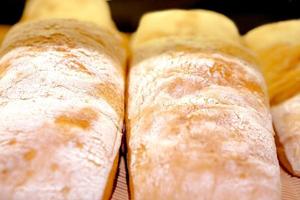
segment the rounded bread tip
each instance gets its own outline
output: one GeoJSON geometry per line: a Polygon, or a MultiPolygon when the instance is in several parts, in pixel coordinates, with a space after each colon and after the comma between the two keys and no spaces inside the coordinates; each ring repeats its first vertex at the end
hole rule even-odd
{"type": "Polygon", "coordinates": [[[239,33],[237,28],[233,21],[224,15],[213,11],[199,9],[195,10],[188,10],[172,9],[170,10],[153,12],[145,14],[141,19],[137,31],[134,36],[131,45],[132,43],[133,48],[153,39],[155,39],[172,36],[182,36],[203,37],[235,42],[239,39],[239,33]]]}
{"type": "Polygon", "coordinates": [[[54,18],[59,19],[78,19],[76,20],[91,22],[105,29],[112,31],[117,31],[116,27],[111,17],[110,9],[107,1],[103,0],[84,0],[86,1],[78,0],[28,0],[26,4],[21,20],[21,22],[41,20],[54,18]]]}

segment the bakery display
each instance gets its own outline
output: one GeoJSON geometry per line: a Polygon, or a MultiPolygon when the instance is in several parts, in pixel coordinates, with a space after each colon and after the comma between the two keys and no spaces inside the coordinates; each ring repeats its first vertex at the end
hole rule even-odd
{"type": "Polygon", "coordinates": [[[248,49],[243,46],[241,37],[232,21],[223,15],[211,11],[201,10],[186,11],[182,10],[170,10],[146,14],[141,20],[137,31],[134,35],[131,44],[131,57],[129,69],[126,125],[127,129],[128,161],[130,193],[131,199],[214,199],[218,200],[227,199],[251,200],[258,199],[280,199],[280,176],[266,86],[262,75],[256,65],[256,58],[248,49]]]}
{"type": "Polygon", "coordinates": [[[300,59],[300,20],[290,20],[281,22],[264,25],[256,28],[247,33],[244,38],[246,43],[252,50],[256,52],[260,60],[260,65],[264,75],[268,84],[274,127],[278,137],[278,143],[277,147],[280,160],[283,165],[292,173],[297,176],[300,176],[300,59]]]}
{"type": "MultiPolygon", "coordinates": [[[[179,199],[240,200],[296,200],[300,198],[299,151],[300,103],[299,92],[300,20],[291,20],[259,26],[241,38],[233,19],[239,26],[240,33],[244,33],[247,23],[247,17],[236,18],[231,12],[231,20],[221,14],[206,10],[168,10],[144,14],[136,33],[119,33],[112,18],[108,4],[105,0],[27,0],[23,15],[18,23],[9,31],[12,26],[0,25],[0,44],[4,38],[0,53],[0,200],[78,200],[108,199],[115,200],[179,199]],[[276,150],[282,165],[277,163],[276,150]],[[121,139],[122,133],[128,137],[121,139]]],[[[138,17],[144,10],[134,2],[114,2],[108,2],[120,30],[129,30],[125,14],[129,12],[138,17]]],[[[15,23],[12,18],[4,19],[1,14],[1,23],[15,23]]],[[[156,4],[150,3],[157,9],[162,5],[171,5],[166,2],[156,4]]],[[[3,9],[10,11],[9,6],[3,2],[3,9]]],[[[263,22],[253,14],[258,24],[263,22]]],[[[19,15],[9,13],[17,20],[19,15]]],[[[15,5],[13,1],[8,3],[11,7],[15,5]]]]}
{"type": "Polygon", "coordinates": [[[117,30],[113,28],[106,2],[102,1],[86,0],[84,5],[92,10],[85,8],[78,15],[74,12],[82,6],[80,1],[31,0],[25,9],[22,21],[11,29],[3,42],[0,54],[0,151],[0,200],[21,200],[25,199],[38,200],[68,200],[89,200],[110,199],[118,163],[118,155],[121,142],[124,113],[124,97],[126,57],[126,45],[122,37],[117,30]],[[56,6],[51,15],[46,12],[54,2],[56,6]],[[99,13],[104,15],[97,18],[99,13]],[[98,6],[100,2],[104,7],[98,6]]]}

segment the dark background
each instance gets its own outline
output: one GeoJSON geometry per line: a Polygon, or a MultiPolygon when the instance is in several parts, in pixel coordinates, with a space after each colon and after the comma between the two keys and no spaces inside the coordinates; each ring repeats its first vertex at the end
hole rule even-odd
{"type": "MultiPolygon", "coordinates": [[[[130,32],[134,31],[136,28],[140,17],[143,13],[155,10],[160,10],[170,8],[183,8],[187,9],[196,8],[210,9],[224,14],[233,19],[240,29],[241,33],[243,33],[257,26],[265,23],[288,19],[300,18],[300,0],[225,0],[110,0],[109,3],[111,7],[113,17],[118,26],[121,31],[130,32]]],[[[18,21],[24,8],[25,0],[0,0],[0,24],[13,24],[18,21]]]]}

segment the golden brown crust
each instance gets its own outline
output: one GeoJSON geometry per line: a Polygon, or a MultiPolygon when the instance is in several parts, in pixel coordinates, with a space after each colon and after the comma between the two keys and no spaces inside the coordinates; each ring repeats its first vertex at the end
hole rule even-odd
{"type": "MultiPolygon", "coordinates": [[[[10,31],[8,35],[3,42],[1,54],[4,54],[10,50],[18,47],[27,46],[33,46],[40,51],[54,44],[57,50],[64,49],[64,47],[74,48],[75,47],[84,47],[96,51],[100,51],[112,57],[118,65],[116,66],[125,66],[126,56],[124,51],[126,44],[122,37],[116,32],[103,29],[95,24],[88,22],[83,22],[71,19],[67,20],[53,19],[34,22],[36,23],[22,23],[14,26],[10,31]]],[[[120,69],[120,71],[124,71],[126,69],[120,69]]]]}
{"type": "Polygon", "coordinates": [[[116,156],[115,160],[113,164],[112,169],[107,179],[107,183],[105,189],[104,194],[102,198],[104,200],[110,200],[113,194],[112,192],[114,188],[116,179],[115,178],[118,170],[119,162],[119,156],[116,156]]]}
{"type": "Polygon", "coordinates": [[[21,22],[35,21],[49,19],[76,19],[82,21],[86,21],[94,23],[103,28],[108,30],[115,31],[116,29],[115,25],[111,17],[109,6],[106,0],[62,0],[64,1],[58,0],[27,0],[25,8],[21,20],[21,22]]]}
{"type": "Polygon", "coordinates": [[[219,13],[207,10],[190,10],[187,12],[184,10],[174,9],[170,9],[172,10],[161,11],[149,13],[144,15],[141,20],[137,31],[134,35],[131,44],[134,49],[140,46],[153,40],[176,36],[185,38],[184,37],[205,38],[209,41],[213,39],[225,42],[232,42],[236,44],[239,44],[241,40],[237,29],[234,23],[225,16],[219,13]],[[221,33],[216,27],[217,26],[222,29],[221,33]]]}
{"type": "Polygon", "coordinates": [[[11,26],[5,25],[0,25],[0,43],[1,45],[2,41],[4,38],[7,32],[9,31],[10,27],[11,26]]]}
{"type": "Polygon", "coordinates": [[[133,64],[139,61],[168,50],[185,50],[199,52],[199,51],[212,52],[220,52],[239,57],[251,63],[256,63],[256,57],[242,45],[242,41],[240,37],[237,29],[234,23],[222,14],[207,10],[190,10],[187,12],[183,10],[173,9],[172,10],[162,11],[150,13],[143,16],[137,31],[132,37],[131,46],[133,50],[134,57],[133,64]],[[223,31],[220,31],[215,27],[219,27],[223,31]],[[147,48],[148,45],[151,48],[147,48]]]}
{"type": "Polygon", "coordinates": [[[299,62],[300,54],[300,45],[278,44],[279,45],[274,45],[261,51],[259,55],[261,59],[261,63],[262,69],[265,75],[269,87],[270,101],[271,105],[276,105],[298,94],[300,90],[300,79],[298,78],[300,75],[300,60],[299,62]]]}
{"type": "Polygon", "coordinates": [[[300,20],[291,20],[287,21],[279,22],[265,25],[258,27],[248,32],[244,37],[246,44],[258,55],[261,67],[267,82],[269,90],[271,105],[276,105],[298,94],[299,92],[300,79],[298,78],[300,75],[300,35],[299,37],[300,29],[300,20]]]}

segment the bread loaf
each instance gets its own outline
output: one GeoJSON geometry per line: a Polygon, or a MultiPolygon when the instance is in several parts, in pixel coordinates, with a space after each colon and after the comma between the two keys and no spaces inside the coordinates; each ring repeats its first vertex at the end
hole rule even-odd
{"type": "MultiPolygon", "coordinates": [[[[115,175],[118,164],[118,153],[121,142],[124,113],[124,83],[126,56],[123,40],[117,31],[103,25],[77,20],[76,16],[70,15],[70,19],[43,19],[32,22],[24,22],[13,27],[4,41],[1,49],[0,72],[0,200],[54,200],[90,200],[109,199],[111,194],[115,175]]],[[[99,12],[109,12],[100,8],[99,12]]],[[[66,13],[63,18],[68,18],[66,13]]]]}
{"type": "Polygon", "coordinates": [[[254,29],[247,33],[244,38],[248,46],[256,52],[260,60],[261,67],[268,84],[274,124],[278,138],[278,151],[280,159],[285,168],[295,175],[300,176],[300,58],[300,20],[290,20],[281,22],[264,25],[254,29]]]}
{"type": "Polygon", "coordinates": [[[280,200],[280,175],[274,140],[266,88],[264,80],[256,65],[255,57],[242,44],[241,39],[235,26],[229,19],[222,15],[214,12],[202,10],[187,11],[179,10],[171,10],[147,14],[142,19],[132,42],[132,58],[129,71],[127,131],[129,180],[131,199],[170,199],[251,200],[280,200]]]}

